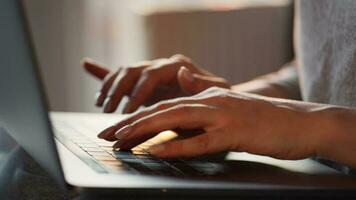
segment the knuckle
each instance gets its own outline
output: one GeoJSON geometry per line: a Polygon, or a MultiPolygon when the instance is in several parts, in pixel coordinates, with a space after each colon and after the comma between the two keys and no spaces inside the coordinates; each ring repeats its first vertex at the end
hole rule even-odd
{"type": "Polygon", "coordinates": [[[174,110],[178,112],[179,113],[184,114],[191,113],[193,111],[193,107],[191,106],[186,105],[182,104],[175,106],[174,110]]]}
{"type": "Polygon", "coordinates": [[[206,90],[205,91],[210,94],[214,94],[216,96],[227,96],[229,93],[229,91],[224,88],[218,87],[216,86],[212,86],[214,87],[211,87],[206,90]]]}
{"type": "Polygon", "coordinates": [[[230,85],[228,80],[224,79],[226,78],[221,78],[221,82],[227,86],[229,86],[230,85]]]}
{"type": "Polygon", "coordinates": [[[209,97],[213,95],[214,95],[219,92],[221,88],[215,86],[211,86],[213,87],[210,87],[204,90],[200,93],[198,94],[201,95],[209,97]]]}
{"type": "Polygon", "coordinates": [[[163,110],[169,107],[169,103],[167,102],[162,102],[158,103],[155,107],[155,109],[159,110],[163,110]]]}
{"type": "Polygon", "coordinates": [[[172,60],[175,62],[173,63],[178,63],[182,65],[187,65],[187,67],[191,67],[193,66],[192,61],[190,58],[181,54],[177,54],[171,57],[171,61],[172,60]]]}
{"type": "Polygon", "coordinates": [[[145,68],[152,65],[153,63],[153,61],[147,60],[143,61],[142,61],[131,64],[130,67],[135,69],[136,70],[142,70],[140,69],[145,68]]]}
{"type": "Polygon", "coordinates": [[[186,56],[182,54],[176,54],[172,56],[171,59],[182,61],[191,61],[189,60],[191,59],[186,56]]]}
{"type": "Polygon", "coordinates": [[[214,86],[210,87],[204,91],[208,92],[206,93],[211,93],[219,91],[220,87],[219,89],[217,86],[214,86]]]}

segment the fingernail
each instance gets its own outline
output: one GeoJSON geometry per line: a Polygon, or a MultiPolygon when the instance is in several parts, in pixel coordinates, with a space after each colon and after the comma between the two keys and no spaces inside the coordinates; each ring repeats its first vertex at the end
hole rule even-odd
{"type": "Polygon", "coordinates": [[[114,131],[114,129],[117,127],[114,126],[110,126],[112,127],[109,127],[105,129],[96,136],[99,138],[104,139],[104,136],[108,133],[114,131]]]}
{"type": "Polygon", "coordinates": [[[119,149],[122,143],[120,140],[116,142],[113,146],[113,148],[114,150],[119,149]]]}
{"type": "Polygon", "coordinates": [[[150,154],[154,155],[158,155],[164,152],[165,148],[165,145],[155,145],[153,146],[148,149],[148,150],[150,154]]]}
{"type": "Polygon", "coordinates": [[[115,137],[119,140],[122,140],[123,137],[132,130],[132,129],[131,125],[128,125],[122,128],[118,131],[115,133],[115,137]]]}
{"type": "Polygon", "coordinates": [[[186,67],[182,67],[183,76],[189,81],[192,82],[194,81],[194,78],[192,74],[186,67]]]}

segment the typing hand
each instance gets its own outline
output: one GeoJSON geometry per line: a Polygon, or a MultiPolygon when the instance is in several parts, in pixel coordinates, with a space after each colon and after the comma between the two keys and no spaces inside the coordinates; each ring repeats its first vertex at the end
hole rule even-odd
{"type": "Polygon", "coordinates": [[[134,113],[126,119],[104,130],[99,136],[108,140],[118,140],[114,147],[122,149],[130,149],[164,131],[178,128],[187,130],[194,129],[203,129],[201,134],[179,140],[170,141],[166,143],[151,147],[150,152],[156,156],[165,158],[172,157],[190,157],[230,150],[240,151],[286,159],[299,159],[314,155],[316,139],[309,134],[315,132],[315,122],[309,113],[302,111],[304,106],[292,101],[284,100],[243,93],[234,93],[229,90],[213,87],[191,97],[185,97],[164,101],[134,113]]]}
{"type": "Polygon", "coordinates": [[[83,64],[84,68],[91,74],[104,82],[97,96],[96,105],[103,108],[104,112],[109,113],[114,112],[117,108],[123,96],[128,95],[130,99],[124,108],[124,113],[132,113],[142,105],[151,105],[162,100],[174,98],[183,96],[196,94],[210,87],[215,86],[225,88],[231,88],[225,79],[216,76],[194,65],[190,59],[182,55],[176,55],[169,58],[159,59],[137,63],[126,67],[120,67],[117,71],[112,72],[89,59],[86,59],[83,64]]]}

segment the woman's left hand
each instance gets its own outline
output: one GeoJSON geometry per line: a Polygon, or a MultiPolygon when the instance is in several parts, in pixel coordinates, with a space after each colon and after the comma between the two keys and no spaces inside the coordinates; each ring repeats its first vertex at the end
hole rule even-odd
{"type": "Polygon", "coordinates": [[[218,88],[211,88],[193,96],[164,101],[134,113],[124,120],[108,128],[98,135],[101,138],[112,141],[119,140],[114,146],[123,149],[130,149],[163,131],[176,129],[176,128],[188,130],[197,129],[202,129],[203,133],[179,140],[171,141],[151,147],[150,151],[153,155],[164,158],[171,157],[190,157],[230,150],[246,152],[283,159],[300,159],[315,155],[316,140],[312,134],[314,130],[313,116],[303,104],[299,102],[266,97],[245,93],[234,93],[229,90],[218,88]]]}

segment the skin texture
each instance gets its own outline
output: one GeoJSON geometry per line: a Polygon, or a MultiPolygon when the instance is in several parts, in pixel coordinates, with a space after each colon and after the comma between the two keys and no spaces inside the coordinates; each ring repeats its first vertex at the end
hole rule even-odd
{"type": "Polygon", "coordinates": [[[218,86],[224,88],[231,88],[226,80],[204,70],[198,67],[188,58],[182,55],[174,55],[173,57],[141,62],[125,67],[121,67],[116,71],[111,73],[100,65],[89,59],[84,60],[83,65],[88,72],[103,81],[102,86],[97,95],[96,105],[103,108],[103,112],[110,113],[114,112],[117,108],[124,95],[129,95],[129,100],[124,109],[124,113],[130,113],[136,110],[142,105],[150,105],[161,100],[174,98],[198,93],[212,86],[218,86]]]}
{"type": "MultiPolygon", "coordinates": [[[[148,69],[156,65],[151,62],[150,66],[137,65],[141,72],[136,81],[119,82],[124,78],[119,78],[111,81],[112,77],[119,77],[121,72],[112,73],[91,61],[85,61],[84,66],[86,70],[104,82],[101,94],[105,93],[108,82],[112,82],[111,88],[121,88],[123,83],[128,88],[134,88],[131,92],[131,101],[126,109],[126,113],[131,113],[127,118],[102,131],[97,137],[111,141],[117,141],[114,147],[127,150],[166,130],[181,129],[186,130],[188,137],[152,147],[150,151],[153,155],[164,158],[177,157],[191,157],[224,151],[239,151],[285,159],[300,159],[315,156],[319,156],[333,160],[356,167],[356,159],[346,155],[351,155],[356,152],[356,137],[352,133],[356,132],[354,124],[356,120],[356,113],[355,109],[329,105],[310,103],[287,99],[295,97],[296,92],[289,91],[276,84],[270,84],[271,76],[281,76],[276,73],[242,84],[230,87],[225,80],[194,66],[190,60],[184,57],[186,63],[180,63],[174,57],[164,60],[164,65],[154,69],[160,71],[159,75],[164,81],[157,82],[157,77],[154,82],[146,81],[144,85],[153,84],[143,87],[140,80],[148,78],[141,68],[148,69]],[[158,103],[132,113],[140,105],[146,105],[148,97],[158,92],[161,84],[191,96],[176,95],[174,99],[156,98],[158,103]],[[193,134],[189,138],[189,130],[202,130],[199,135],[193,134]],[[134,92],[139,90],[142,95],[141,100],[137,101],[134,92]],[[190,66],[186,68],[180,66],[184,64],[190,66]],[[188,71],[190,76],[184,75],[188,71]]],[[[108,95],[110,100],[105,100],[106,104],[113,98],[121,97],[124,92],[115,89],[113,94],[108,95]],[[114,96],[117,91],[119,95],[114,96]]],[[[99,96],[98,101],[104,98],[99,96]]]]}

